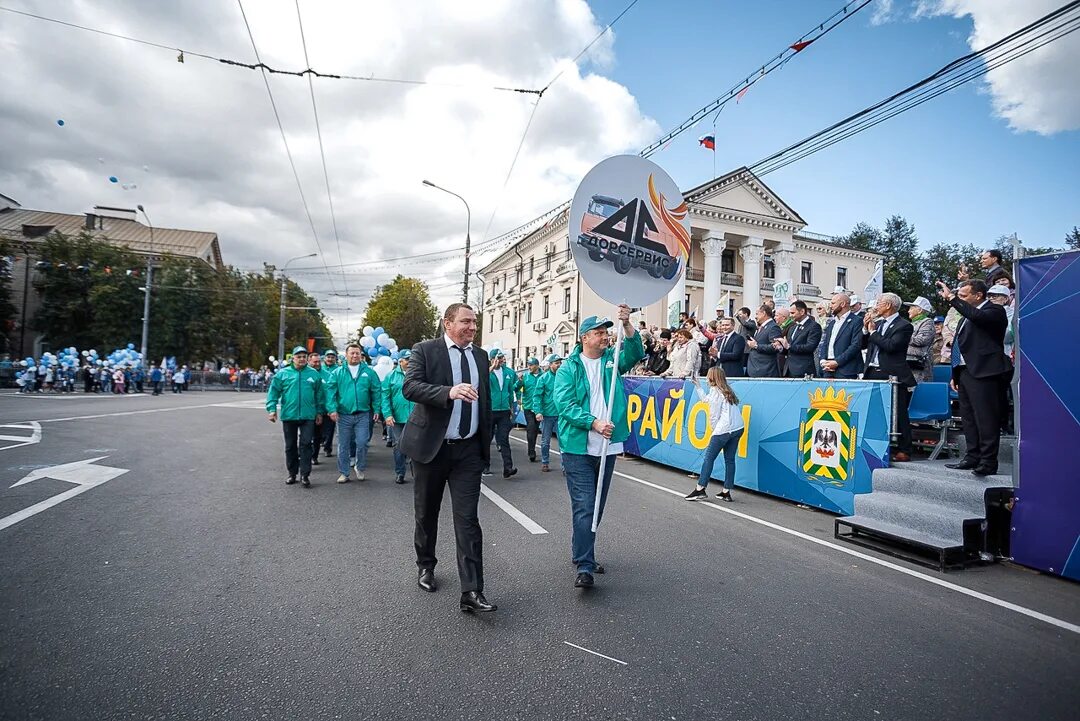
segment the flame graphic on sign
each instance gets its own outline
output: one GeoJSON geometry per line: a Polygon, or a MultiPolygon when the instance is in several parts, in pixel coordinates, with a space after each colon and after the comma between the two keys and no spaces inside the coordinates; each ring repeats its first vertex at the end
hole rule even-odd
{"type": "Polygon", "coordinates": [[[652,173],[648,178],[648,189],[651,204],[656,215],[660,217],[663,223],[667,228],[678,240],[683,256],[688,264],[691,250],[690,235],[680,221],[687,216],[687,206],[684,200],[676,207],[669,210],[666,206],[666,199],[664,195],[656,190],[652,173]]]}

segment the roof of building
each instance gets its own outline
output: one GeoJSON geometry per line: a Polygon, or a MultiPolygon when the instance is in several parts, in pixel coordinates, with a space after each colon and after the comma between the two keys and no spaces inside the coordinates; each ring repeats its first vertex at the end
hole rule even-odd
{"type": "Polygon", "coordinates": [[[218,269],[224,267],[217,234],[213,232],[154,227],[151,234],[151,228],[134,219],[134,210],[98,207],[104,213],[71,214],[16,208],[0,209],[0,234],[14,240],[41,237],[55,231],[72,237],[86,232],[97,238],[118,245],[124,246],[137,253],[177,255],[198,258],[218,269]],[[131,214],[131,218],[115,216],[118,214],[131,214]]]}

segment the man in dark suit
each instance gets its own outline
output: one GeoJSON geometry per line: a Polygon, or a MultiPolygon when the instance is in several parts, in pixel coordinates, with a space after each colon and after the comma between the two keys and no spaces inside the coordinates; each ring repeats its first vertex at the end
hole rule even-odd
{"type": "Polygon", "coordinates": [[[987,301],[987,285],[981,280],[968,280],[963,282],[955,293],[941,281],[937,281],[939,293],[962,317],[955,333],[952,349],[952,379],[949,385],[958,393],[960,412],[967,448],[965,457],[958,463],[946,465],[952,468],[970,469],[975,476],[987,476],[997,472],[1002,410],[998,388],[1003,376],[1013,368],[1004,353],[1004,339],[1009,321],[1004,307],[987,301]]]}
{"type": "Polygon", "coordinates": [[[911,368],[907,362],[907,350],[914,328],[910,322],[899,314],[902,302],[898,294],[884,293],[879,296],[873,309],[866,313],[863,335],[867,352],[864,380],[887,380],[894,376],[897,380],[895,399],[898,439],[897,451],[891,458],[895,461],[911,461],[912,437],[908,410],[912,389],[917,383],[911,368]]]}
{"type": "Polygon", "coordinates": [[[820,344],[822,333],[820,325],[811,317],[808,306],[804,301],[796,300],[790,306],[793,321],[785,338],[780,340],[787,350],[787,359],[783,377],[799,378],[815,375],[814,354],[820,344]]]}
{"type": "Polygon", "coordinates": [[[862,347],[862,324],[851,310],[849,296],[844,293],[835,293],[830,302],[830,307],[833,317],[824,330],[818,350],[821,377],[841,379],[856,379],[863,368],[861,351],[862,347]]]}
{"type": "Polygon", "coordinates": [[[740,377],[745,375],[744,362],[744,356],[746,348],[746,342],[742,335],[735,331],[735,324],[732,318],[725,318],[720,321],[720,334],[715,341],[716,355],[716,365],[720,366],[728,378],[740,377]]]}
{"type": "Polygon", "coordinates": [[[400,440],[401,451],[415,462],[414,500],[415,522],[414,542],[417,558],[418,584],[425,592],[437,591],[434,572],[437,561],[435,553],[440,508],[444,488],[449,485],[453,511],[457,552],[457,563],[462,592],[460,607],[462,611],[481,612],[496,610],[496,606],[487,602],[483,594],[482,537],[477,511],[482,471],[489,464],[492,420],[487,353],[472,344],[477,328],[476,315],[468,304],[456,303],[448,307],[443,318],[444,336],[418,343],[413,347],[402,390],[404,397],[415,404],[400,440]]]}
{"type": "Polygon", "coordinates": [[[780,352],[774,344],[775,340],[783,337],[783,332],[773,319],[773,311],[769,306],[762,304],[756,312],[756,318],[758,329],[753,338],[747,341],[750,352],[747,361],[747,375],[752,378],[776,378],[780,377],[778,358],[780,352]]]}

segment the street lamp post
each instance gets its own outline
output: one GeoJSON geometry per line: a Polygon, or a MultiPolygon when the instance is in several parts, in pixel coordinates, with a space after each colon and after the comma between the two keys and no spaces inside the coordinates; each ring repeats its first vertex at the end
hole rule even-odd
{"type": "Polygon", "coordinates": [[[144,294],[144,305],[141,344],[141,355],[144,368],[147,366],[148,340],[152,275],[152,259],[154,248],[154,228],[143,205],[139,204],[136,208],[145,216],[150,233],[150,253],[147,257],[147,263],[144,294]]]}
{"type": "Polygon", "coordinates": [[[281,272],[280,305],[279,326],[278,349],[277,361],[282,364],[284,358],[285,334],[286,291],[287,287],[287,279],[285,273],[289,264],[295,261],[315,257],[319,254],[312,253],[306,255],[294,257],[287,261],[281,272]]]}
{"type": "Polygon", "coordinates": [[[423,184],[443,191],[456,197],[464,203],[467,211],[467,231],[465,245],[465,261],[462,302],[468,304],[468,298],[471,237],[471,210],[466,200],[460,195],[435,184],[430,181],[425,179],[423,184]]]}

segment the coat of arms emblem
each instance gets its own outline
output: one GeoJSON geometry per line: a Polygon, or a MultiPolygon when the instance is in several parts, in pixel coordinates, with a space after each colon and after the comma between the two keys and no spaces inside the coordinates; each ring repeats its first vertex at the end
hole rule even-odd
{"type": "Polygon", "coordinates": [[[799,464],[808,480],[820,482],[839,488],[847,486],[851,477],[851,469],[856,449],[856,432],[854,414],[848,410],[852,397],[843,389],[837,392],[830,385],[824,393],[820,387],[809,395],[810,407],[804,410],[799,435],[799,464]]]}

